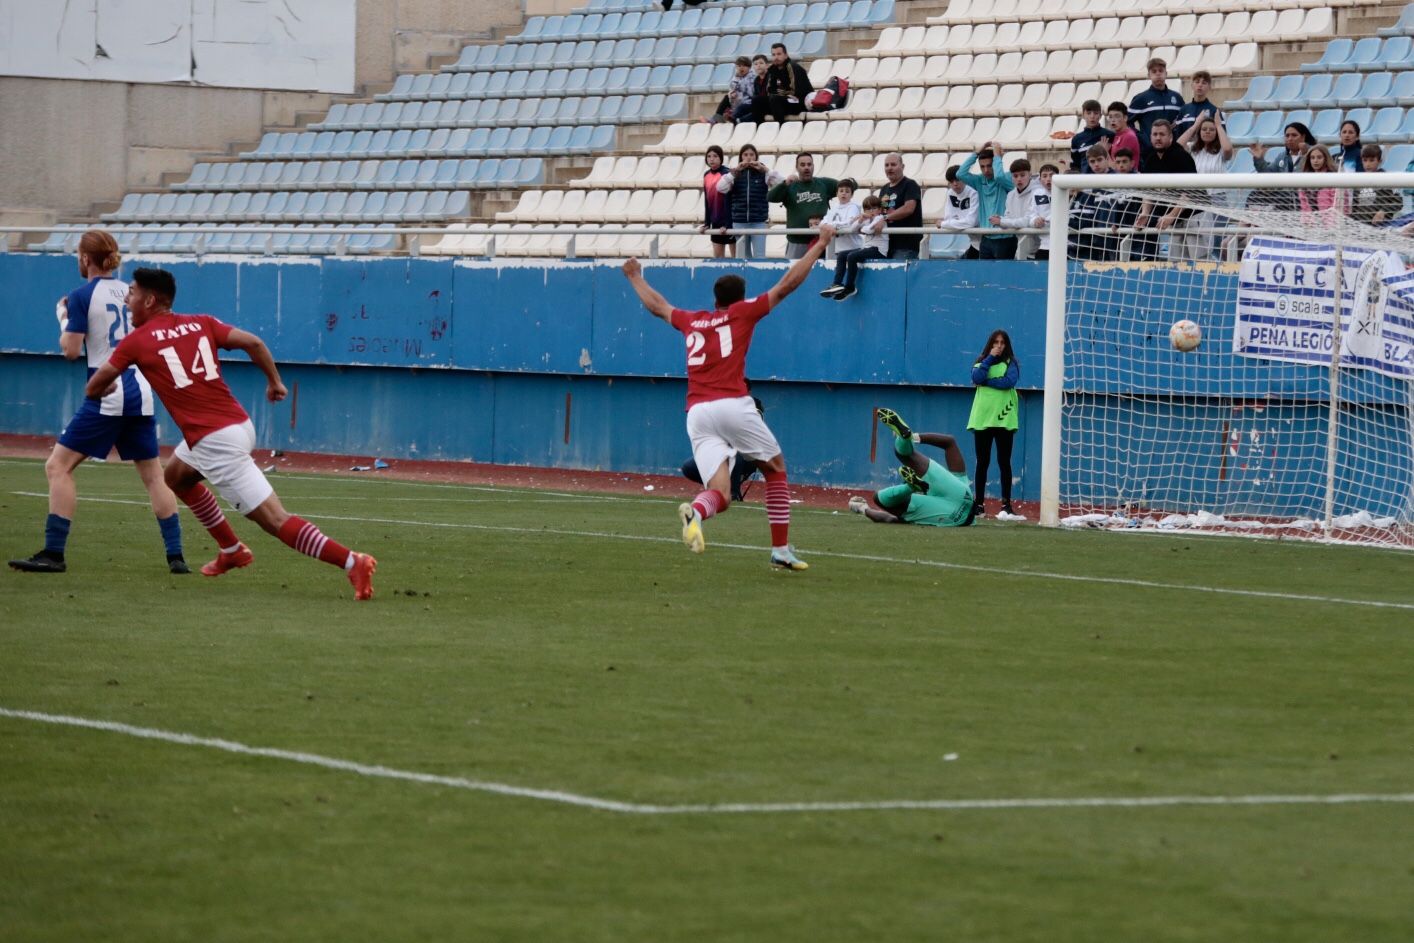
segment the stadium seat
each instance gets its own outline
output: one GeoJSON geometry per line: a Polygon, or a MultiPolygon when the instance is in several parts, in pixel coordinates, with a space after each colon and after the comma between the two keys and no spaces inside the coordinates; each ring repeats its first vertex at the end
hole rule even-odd
{"type": "MultiPolygon", "coordinates": [[[[1399,70],[1410,68],[1414,63],[1414,39],[1409,36],[1396,36],[1382,41],[1378,54],[1368,65],[1362,65],[1361,68],[1399,70]]],[[[1377,38],[1373,42],[1381,42],[1377,38]]]]}
{"type": "Polygon", "coordinates": [[[1316,112],[1310,126],[1313,135],[1319,140],[1329,140],[1334,138],[1338,135],[1340,125],[1344,117],[1344,112],[1337,107],[1316,112]]]}
{"type": "Polygon", "coordinates": [[[1303,95],[1305,76],[1297,74],[1283,75],[1277,81],[1272,96],[1273,101],[1276,107],[1285,108],[1300,108],[1305,101],[1303,95]]]}
{"type": "Polygon", "coordinates": [[[1374,108],[1388,107],[1398,104],[1392,93],[1394,74],[1390,72],[1374,72],[1366,75],[1357,99],[1349,102],[1340,101],[1340,105],[1349,106],[1362,105],[1374,108]]]}
{"type": "Polygon", "coordinates": [[[1405,110],[1397,106],[1381,108],[1375,112],[1368,126],[1362,125],[1362,140],[1377,143],[1391,143],[1408,140],[1408,133],[1405,129],[1405,110]]]}

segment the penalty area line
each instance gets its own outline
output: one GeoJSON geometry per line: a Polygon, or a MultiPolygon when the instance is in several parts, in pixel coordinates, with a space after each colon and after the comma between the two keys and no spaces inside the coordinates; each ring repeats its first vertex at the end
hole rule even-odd
{"type": "Polygon", "coordinates": [[[1063,797],[835,801],[815,802],[660,804],[625,802],[555,789],[543,789],[475,779],[418,772],[336,758],[307,752],[254,746],[240,742],[109,721],[0,707],[0,717],[23,721],[106,732],[141,739],[204,748],[237,755],[288,762],[377,779],[394,780],[539,801],[629,815],[711,815],[902,811],[970,811],[1032,809],[1142,808],[1193,806],[1343,805],[1385,803],[1414,803],[1414,793],[1388,793],[1290,794],[1063,797]]]}
{"type": "MultiPolygon", "coordinates": [[[[903,558],[880,555],[811,549],[803,551],[810,556],[899,565],[907,565],[999,576],[1128,587],[1138,589],[1189,592],[1273,600],[1414,611],[1414,602],[1385,601],[1174,583],[1117,577],[1110,577],[997,567],[915,558],[903,558]]],[[[681,542],[676,538],[592,531],[439,521],[417,521],[388,518],[318,514],[314,516],[321,520],[401,526],[437,528],[672,544],[681,542]]],[[[710,545],[715,548],[763,553],[761,546],[718,542],[710,545]]],[[[145,506],[149,502],[106,498],[82,498],[93,502],[145,506]]],[[[48,498],[45,493],[14,491],[13,495],[48,498]]]]}

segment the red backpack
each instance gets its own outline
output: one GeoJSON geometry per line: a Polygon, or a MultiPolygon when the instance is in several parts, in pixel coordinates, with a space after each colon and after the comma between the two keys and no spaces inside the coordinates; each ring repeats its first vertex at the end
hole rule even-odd
{"type": "Polygon", "coordinates": [[[849,83],[847,78],[832,75],[822,88],[816,90],[807,97],[806,104],[810,111],[821,112],[842,109],[847,103],[849,92],[849,83]]]}

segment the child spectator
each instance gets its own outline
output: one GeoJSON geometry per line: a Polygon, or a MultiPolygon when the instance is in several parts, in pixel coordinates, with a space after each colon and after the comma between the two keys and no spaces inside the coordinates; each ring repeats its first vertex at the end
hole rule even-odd
{"type": "MultiPolygon", "coordinates": [[[[1316,190],[1300,190],[1297,195],[1303,221],[1309,222],[1328,218],[1332,215],[1340,213],[1342,202],[1340,192],[1333,188],[1321,188],[1316,190]]],[[[1337,173],[1335,161],[1330,152],[1324,145],[1316,144],[1307,152],[1305,170],[1309,173],[1337,173]]]]}
{"type": "MultiPolygon", "coordinates": [[[[959,176],[959,167],[955,165],[948,167],[945,176],[948,192],[943,216],[938,225],[941,230],[957,233],[970,229],[978,228],[979,218],[979,198],[976,190],[966,184],[959,176]]],[[[970,246],[962,258],[967,259],[979,259],[980,235],[968,234],[970,246]]]]}
{"type": "Polygon", "coordinates": [[[1084,102],[1082,106],[1082,118],[1085,126],[1071,138],[1072,167],[1078,168],[1079,173],[1089,173],[1088,152],[1097,143],[1105,144],[1107,153],[1109,142],[1114,138],[1114,132],[1102,126],[1103,108],[1099,101],[1092,99],[1084,102]]]}
{"type": "Polygon", "coordinates": [[[1137,158],[1141,151],[1137,134],[1128,124],[1128,108],[1123,102],[1115,101],[1109,105],[1107,113],[1110,128],[1113,134],[1110,144],[1110,154],[1112,161],[1120,149],[1127,150],[1131,155],[1131,164],[1137,158]]]}
{"type": "Polygon", "coordinates": [[[700,230],[703,234],[711,230],[716,230],[710,237],[713,249],[713,254],[715,258],[734,257],[737,237],[724,234],[725,230],[732,227],[731,211],[729,197],[717,188],[720,181],[727,173],[724,163],[724,152],[720,146],[714,144],[707,148],[705,158],[707,169],[704,173],[704,223],[700,230]]]}
{"type": "Polygon", "coordinates": [[[822,297],[843,301],[857,293],[855,286],[859,265],[865,261],[887,257],[889,238],[886,232],[887,221],[883,213],[882,201],[876,194],[864,199],[859,230],[862,243],[860,248],[845,251],[838,255],[833,285],[820,293],[822,297]]]}
{"type": "Polygon", "coordinates": [[[735,74],[729,84],[728,90],[714,115],[704,121],[714,124],[724,120],[733,123],[748,119],[751,114],[755,91],[755,77],[752,73],[751,59],[741,55],[735,62],[735,74]]]}
{"type": "MultiPolygon", "coordinates": [[[[1403,207],[1403,200],[1401,195],[1393,189],[1381,188],[1365,188],[1355,192],[1351,212],[1352,217],[1357,221],[1369,225],[1381,225],[1391,220],[1399,214],[1403,207]]],[[[1368,173],[1382,172],[1382,148],[1376,144],[1365,144],[1361,152],[1363,170],[1368,173]]]]}
{"type": "Polygon", "coordinates": [[[1033,228],[1042,228],[1048,230],[1039,237],[1038,249],[1033,256],[1038,260],[1049,260],[1050,238],[1049,228],[1051,220],[1051,182],[1058,169],[1055,165],[1047,163],[1042,165],[1039,171],[1039,187],[1033,189],[1030,225],[1033,228]]]}
{"type": "Polygon", "coordinates": [[[842,252],[860,247],[860,239],[857,232],[862,213],[860,205],[852,200],[857,188],[857,182],[852,178],[844,178],[838,182],[835,200],[831,201],[828,211],[823,219],[823,224],[831,226],[837,232],[832,249],[836,257],[842,252]]]}
{"type": "MultiPolygon", "coordinates": [[[[1179,141],[1179,146],[1186,146],[1192,154],[1196,171],[1200,174],[1215,174],[1226,173],[1235,154],[1235,149],[1228,138],[1225,129],[1215,115],[1205,115],[1192,123],[1179,141]]],[[[1185,258],[1204,261],[1210,257],[1215,239],[1211,233],[1176,233],[1171,243],[1170,258],[1185,258]]],[[[1210,229],[1222,221],[1214,212],[1204,211],[1192,215],[1184,225],[1184,229],[1210,229]]],[[[1229,190],[1209,189],[1208,198],[1214,206],[1228,206],[1229,190]]]]}
{"type": "MultiPolygon", "coordinates": [[[[1112,199],[1111,193],[1090,188],[1077,190],[1072,200],[1069,216],[1071,233],[1070,238],[1070,256],[1077,259],[1104,261],[1110,257],[1111,246],[1109,238],[1099,233],[1082,231],[1108,225],[1112,199]]],[[[1103,175],[1111,172],[1108,145],[1104,142],[1092,145],[1085,155],[1090,175],[1103,175]]]]}
{"type": "MultiPolygon", "coordinates": [[[[995,162],[1003,153],[999,144],[992,142],[982,146],[976,153],[968,156],[960,167],[957,176],[967,185],[973,188],[979,195],[979,218],[987,220],[1004,216],[1006,195],[1014,187],[1010,175],[996,175],[994,168],[995,162]],[[970,172],[975,163],[980,172],[975,174],[970,172]]],[[[979,259],[1014,259],[1016,250],[1016,236],[983,236],[979,248],[979,259]]]]}
{"type": "MultiPolygon", "coordinates": [[[[738,165],[719,179],[718,186],[719,193],[730,194],[730,206],[733,229],[766,230],[769,218],[769,205],[767,197],[770,188],[785,178],[780,174],[770,170],[760,160],[755,145],[748,143],[740,148],[738,165]]],[[[766,238],[764,234],[743,234],[738,238],[737,249],[738,258],[765,259],[766,238]]]]}
{"type": "MultiPolygon", "coordinates": [[[[990,216],[989,221],[992,226],[1007,229],[1029,228],[1032,208],[1033,186],[1039,189],[1039,185],[1033,180],[1031,164],[1027,159],[1017,159],[1012,162],[1009,169],[1014,187],[1006,196],[1003,214],[990,216]]],[[[1014,258],[1029,259],[1034,251],[1037,243],[1036,236],[1026,235],[1018,240],[1014,258]]]]}
{"type": "Polygon", "coordinates": [[[1207,98],[1211,89],[1212,79],[1210,73],[1205,70],[1198,70],[1191,75],[1190,82],[1192,100],[1183,106],[1177,119],[1173,121],[1174,134],[1183,145],[1187,146],[1188,142],[1185,138],[1190,130],[1204,117],[1211,116],[1221,124],[1224,120],[1216,105],[1207,98]]]}

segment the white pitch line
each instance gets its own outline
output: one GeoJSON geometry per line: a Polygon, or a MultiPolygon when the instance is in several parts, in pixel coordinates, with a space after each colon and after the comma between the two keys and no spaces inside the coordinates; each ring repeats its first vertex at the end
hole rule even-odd
{"type": "Polygon", "coordinates": [[[1220,796],[1057,797],[982,799],[878,800],[826,802],[659,804],[624,802],[565,791],[518,786],[510,784],[425,773],[363,763],[299,751],[253,746],[239,742],[93,719],[0,707],[0,717],[108,732],[137,738],[211,749],[233,754],[279,760],[380,779],[396,780],[534,800],[629,815],[704,815],[812,813],[874,811],[960,811],[1026,809],[1135,808],[1205,806],[1342,805],[1384,803],[1414,803],[1414,793],[1346,793],[1321,795],[1267,794],[1220,796]]]}
{"type": "MultiPolygon", "coordinates": [[[[913,558],[904,558],[816,549],[803,551],[809,556],[903,565],[922,566],[948,570],[1035,579],[1123,586],[1141,589],[1171,590],[1264,599],[1414,611],[1414,603],[1349,598],[1150,581],[1135,579],[1004,568],[913,558]]],[[[681,542],[676,538],[603,532],[440,521],[436,522],[354,516],[321,515],[317,515],[320,520],[450,529],[456,529],[674,544],[681,542]]],[[[714,542],[711,547],[763,553],[761,546],[714,542]]],[[[114,499],[90,498],[94,502],[146,506],[148,502],[114,499]]],[[[17,491],[11,493],[19,496],[48,497],[45,493],[17,491]]]]}

